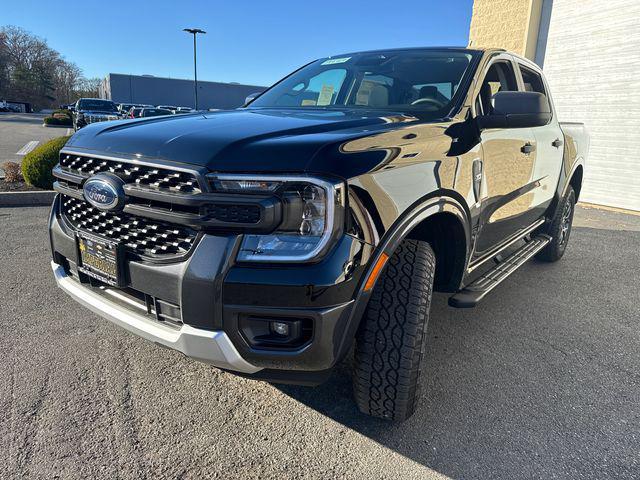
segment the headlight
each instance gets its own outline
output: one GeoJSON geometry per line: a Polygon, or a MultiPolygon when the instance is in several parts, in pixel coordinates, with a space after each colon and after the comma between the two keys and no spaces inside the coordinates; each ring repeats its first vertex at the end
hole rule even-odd
{"type": "Polygon", "coordinates": [[[274,232],[266,235],[252,234],[245,235],[238,253],[238,261],[251,262],[303,262],[319,258],[330,245],[331,241],[341,233],[344,220],[344,195],[342,183],[304,176],[270,176],[217,175],[209,177],[212,187],[218,193],[271,194],[279,197],[282,207],[282,221],[274,232]]]}

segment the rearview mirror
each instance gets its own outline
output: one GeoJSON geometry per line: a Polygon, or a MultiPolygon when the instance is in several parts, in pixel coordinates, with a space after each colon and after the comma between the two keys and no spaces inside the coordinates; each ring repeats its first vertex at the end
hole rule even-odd
{"type": "Polygon", "coordinates": [[[493,111],[488,115],[481,115],[476,118],[477,123],[480,130],[492,128],[529,128],[547,125],[551,120],[552,115],[550,105],[546,95],[536,92],[519,92],[505,91],[496,93],[493,97],[493,111]]]}

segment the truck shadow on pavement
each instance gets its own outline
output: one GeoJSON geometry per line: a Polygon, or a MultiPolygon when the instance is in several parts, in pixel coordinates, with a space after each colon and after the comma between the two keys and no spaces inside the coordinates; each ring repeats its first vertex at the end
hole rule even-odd
{"type": "Polygon", "coordinates": [[[338,422],[423,465],[453,478],[610,477],[634,477],[637,467],[639,405],[640,386],[638,350],[639,346],[637,297],[628,293],[639,290],[640,238],[639,232],[575,227],[570,248],[561,262],[550,264],[533,261],[521,268],[475,309],[461,310],[448,307],[446,294],[434,294],[428,336],[428,351],[423,378],[423,397],[414,416],[404,423],[392,423],[367,417],[358,411],[351,396],[350,358],[338,366],[330,381],[318,387],[277,386],[281,391],[338,422]]]}

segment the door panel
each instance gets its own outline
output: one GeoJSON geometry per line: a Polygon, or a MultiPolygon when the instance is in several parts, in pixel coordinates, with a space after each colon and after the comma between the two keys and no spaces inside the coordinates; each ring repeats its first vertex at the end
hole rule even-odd
{"type": "Polygon", "coordinates": [[[516,232],[530,225],[534,220],[530,211],[535,201],[535,192],[538,187],[535,176],[535,169],[537,154],[536,139],[531,128],[511,129],[489,130],[482,133],[483,163],[484,180],[480,229],[476,244],[476,252],[480,254],[503,241],[516,232]],[[533,152],[526,154],[521,150],[527,143],[533,147],[533,152]]]}
{"type": "MultiPolygon", "coordinates": [[[[480,220],[475,245],[475,255],[479,255],[504,241],[515,233],[531,224],[531,206],[535,201],[535,191],[538,187],[534,173],[537,155],[535,136],[531,128],[513,129],[493,129],[482,131],[481,140],[483,159],[483,179],[480,220]]],[[[490,114],[493,108],[493,96],[499,91],[516,91],[520,89],[520,77],[516,75],[515,65],[511,56],[503,53],[492,62],[484,73],[475,105],[484,114],[490,114]]]]}
{"type": "MultiPolygon", "coordinates": [[[[532,204],[532,208],[536,213],[538,217],[544,214],[554,195],[562,166],[564,136],[558,123],[554,111],[554,117],[549,125],[533,128],[532,130],[537,142],[537,156],[534,171],[534,178],[539,179],[540,184],[539,188],[535,189],[532,204]]],[[[533,69],[518,62],[523,91],[532,91],[548,95],[548,89],[544,82],[541,74],[533,69]]]]}

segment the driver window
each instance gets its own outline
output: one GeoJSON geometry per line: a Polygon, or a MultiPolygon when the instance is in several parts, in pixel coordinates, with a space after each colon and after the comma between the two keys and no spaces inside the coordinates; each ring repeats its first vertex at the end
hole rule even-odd
{"type": "Polygon", "coordinates": [[[500,91],[517,91],[518,89],[515,75],[511,63],[506,61],[502,61],[492,64],[485,77],[476,103],[476,107],[478,114],[485,115],[491,114],[493,107],[493,96],[500,91]]]}

